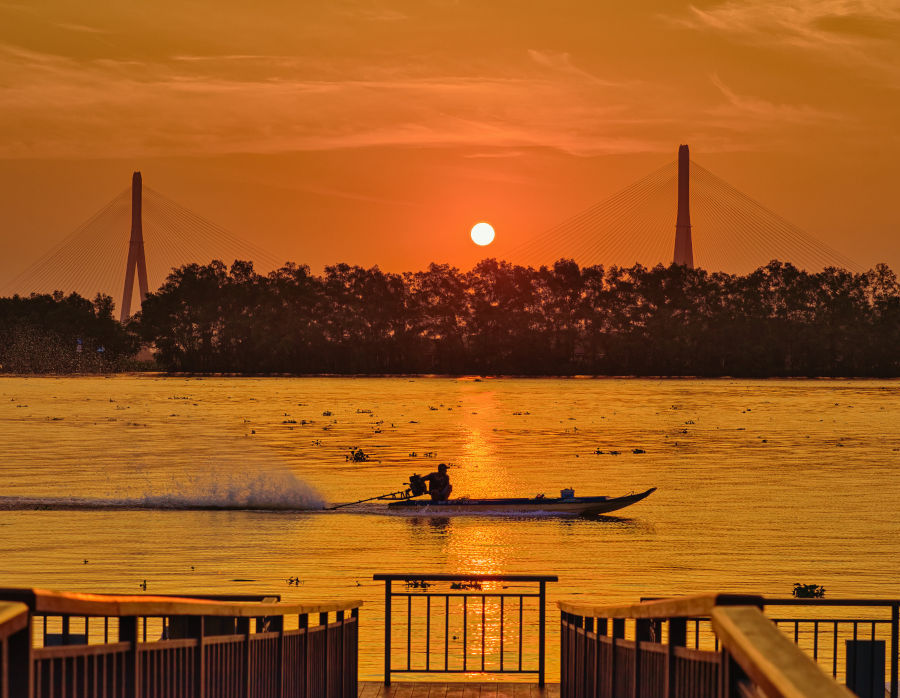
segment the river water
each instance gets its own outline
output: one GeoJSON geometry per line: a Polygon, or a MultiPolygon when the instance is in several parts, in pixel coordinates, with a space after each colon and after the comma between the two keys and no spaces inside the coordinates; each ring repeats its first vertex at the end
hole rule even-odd
{"type": "MultiPolygon", "coordinates": [[[[0,586],[36,586],[50,589],[138,593],[145,579],[148,593],[280,593],[284,599],[363,598],[360,678],[380,677],[384,586],[371,580],[375,572],[558,573],[548,596],[609,602],[724,590],[788,596],[795,582],[821,584],[832,597],[900,597],[896,574],[900,551],[900,381],[366,378],[181,378],[124,376],[109,378],[0,378],[0,586]],[[456,497],[557,495],[566,486],[581,494],[621,495],[655,486],[659,491],[632,507],[597,521],[539,517],[430,517],[389,515],[378,502],[330,512],[321,507],[400,489],[410,473],[432,471],[447,461],[456,497]],[[346,460],[351,448],[362,448],[371,460],[358,463],[346,460]],[[198,511],[211,504],[253,510],[198,511]]],[[[550,639],[549,678],[557,675],[554,639],[550,639]]]]}

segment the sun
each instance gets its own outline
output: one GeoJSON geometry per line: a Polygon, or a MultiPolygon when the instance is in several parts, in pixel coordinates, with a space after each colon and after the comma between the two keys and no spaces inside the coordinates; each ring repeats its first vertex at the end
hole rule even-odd
{"type": "Polygon", "coordinates": [[[480,246],[485,246],[491,244],[495,236],[495,232],[492,226],[485,222],[479,222],[472,227],[470,235],[473,242],[480,246]]]}

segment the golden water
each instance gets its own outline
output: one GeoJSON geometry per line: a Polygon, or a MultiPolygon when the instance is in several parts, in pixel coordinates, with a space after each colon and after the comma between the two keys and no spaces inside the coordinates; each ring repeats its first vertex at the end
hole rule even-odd
{"type": "MultiPolygon", "coordinates": [[[[604,602],[708,591],[743,591],[786,597],[795,582],[822,584],[832,597],[900,597],[896,574],[900,551],[900,382],[574,379],[322,378],[0,378],[0,585],[137,593],[143,579],[152,593],[280,593],[284,599],[362,598],[361,678],[376,678],[380,670],[384,587],[370,579],[374,572],[551,573],[561,578],[549,588],[550,599],[581,598],[604,602]],[[578,494],[619,495],[658,486],[652,497],[603,521],[494,517],[433,518],[387,515],[377,502],[334,512],[320,511],[321,502],[346,502],[401,488],[409,473],[433,471],[439,462],[450,462],[455,496],[527,496],[573,486],[578,494]],[[207,511],[170,508],[218,504],[253,506],[256,511],[207,511]],[[361,447],[372,460],[355,464],[344,459],[351,447],[361,447]],[[87,508],[74,511],[56,507],[74,498],[87,508]],[[140,510],[104,508],[131,501],[147,507],[140,510]],[[285,583],[291,576],[304,580],[299,587],[285,583]],[[284,506],[311,511],[269,511],[284,506]]],[[[555,640],[550,639],[550,677],[555,671],[555,640]]]]}

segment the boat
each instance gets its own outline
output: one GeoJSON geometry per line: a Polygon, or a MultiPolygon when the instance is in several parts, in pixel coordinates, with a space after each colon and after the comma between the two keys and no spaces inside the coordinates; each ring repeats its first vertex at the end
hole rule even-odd
{"type": "Polygon", "coordinates": [[[390,502],[387,509],[397,512],[433,515],[484,514],[546,514],[590,517],[604,514],[619,510],[643,500],[655,491],[654,487],[641,492],[618,497],[598,496],[574,496],[573,490],[563,490],[558,498],[539,496],[532,498],[507,498],[485,499],[460,498],[443,501],[421,500],[411,498],[390,502]]]}

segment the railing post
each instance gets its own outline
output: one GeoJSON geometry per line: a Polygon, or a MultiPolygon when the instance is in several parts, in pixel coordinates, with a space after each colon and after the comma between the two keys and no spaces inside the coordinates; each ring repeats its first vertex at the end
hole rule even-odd
{"type": "MultiPolygon", "coordinates": [[[[278,615],[270,619],[270,630],[274,630],[278,632],[277,645],[277,656],[282,659],[277,663],[277,694],[278,698],[282,698],[284,694],[284,627],[284,615],[278,615]]],[[[249,644],[249,636],[247,639],[249,644]]]]}
{"type": "Polygon", "coordinates": [[[891,646],[890,669],[890,694],[891,698],[898,698],[900,695],[900,686],[898,686],[898,651],[898,641],[900,641],[900,603],[894,602],[891,607],[891,646]]]}
{"type": "Polygon", "coordinates": [[[566,611],[561,611],[560,616],[560,690],[561,698],[567,698],[567,663],[568,659],[567,646],[567,619],[568,615],[566,611]]]}
{"type": "Polygon", "coordinates": [[[310,644],[309,621],[308,614],[299,614],[298,621],[298,628],[302,631],[304,660],[303,659],[304,673],[301,679],[304,690],[304,695],[308,696],[310,693],[310,685],[311,671],[310,667],[311,651],[310,644]]]}
{"type": "Polygon", "coordinates": [[[651,631],[650,620],[640,618],[635,620],[635,646],[634,661],[633,690],[632,694],[633,698],[638,698],[641,694],[641,644],[642,642],[651,640],[651,631]]]}
{"type": "Polygon", "coordinates": [[[675,648],[679,646],[686,646],[687,623],[685,618],[668,618],[668,625],[669,633],[667,651],[666,684],[666,689],[665,694],[667,698],[674,698],[676,685],[676,661],[675,648]]]}
{"type": "Polygon", "coordinates": [[[593,661],[593,656],[595,653],[591,651],[592,647],[587,633],[593,633],[594,629],[594,617],[584,617],[584,624],[583,657],[582,662],[584,678],[582,683],[583,687],[583,691],[582,695],[587,696],[593,695],[593,687],[588,678],[590,674],[589,669],[589,663],[593,661]]]}
{"type": "Polygon", "coordinates": [[[391,578],[385,579],[385,613],[384,648],[384,685],[389,687],[391,675],[391,605],[392,601],[391,594],[391,578]]]}
{"type": "Polygon", "coordinates": [[[204,644],[205,626],[204,616],[191,616],[187,618],[188,637],[194,638],[196,642],[196,653],[194,659],[194,673],[195,677],[194,688],[194,695],[198,698],[204,698],[206,693],[205,678],[205,648],[204,644]]]}
{"type": "Polygon", "coordinates": [[[348,661],[348,665],[344,669],[349,672],[351,677],[348,695],[353,698],[358,690],[358,651],[359,625],[359,608],[353,608],[351,611],[351,618],[354,622],[353,631],[356,641],[351,643],[348,661]]]}
{"type": "Polygon", "coordinates": [[[138,620],[136,616],[120,617],[118,626],[119,642],[130,642],[130,647],[125,656],[124,665],[123,686],[125,695],[131,698],[140,698],[140,657],[138,649],[138,641],[139,635],[138,620]]]}
{"type": "Polygon", "coordinates": [[[8,680],[8,694],[10,698],[33,698],[34,686],[34,673],[32,627],[32,614],[30,608],[27,614],[27,623],[25,627],[9,636],[7,643],[7,651],[2,668],[8,680]]]}
{"type": "Polygon", "coordinates": [[[538,687],[544,687],[545,681],[545,643],[546,621],[546,582],[542,580],[539,583],[539,666],[538,687]]]}
{"type": "MultiPolygon", "coordinates": [[[[243,694],[244,698],[250,698],[251,692],[251,663],[250,658],[251,654],[250,649],[250,617],[238,617],[236,620],[236,632],[243,635],[242,659],[244,675],[243,687],[243,694]]],[[[282,656],[281,661],[285,661],[282,656]]]]}
{"type": "Polygon", "coordinates": [[[624,633],[624,619],[614,619],[609,623],[610,633],[610,658],[608,674],[608,696],[616,696],[617,653],[616,641],[620,636],[620,632],[624,633]]]}

